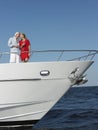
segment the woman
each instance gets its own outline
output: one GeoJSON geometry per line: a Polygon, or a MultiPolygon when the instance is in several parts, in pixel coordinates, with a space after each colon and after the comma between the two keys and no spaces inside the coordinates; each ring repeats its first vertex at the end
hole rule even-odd
{"type": "Polygon", "coordinates": [[[22,62],[28,62],[28,61],[30,57],[30,41],[27,39],[25,34],[21,33],[20,32],[20,36],[21,40],[19,42],[20,54],[20,58],[22,62]]]}

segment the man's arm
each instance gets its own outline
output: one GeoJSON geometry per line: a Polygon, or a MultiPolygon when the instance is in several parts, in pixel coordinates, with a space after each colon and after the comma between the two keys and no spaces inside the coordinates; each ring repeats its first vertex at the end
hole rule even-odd
{"type": "Polygon", "coordinates": [[[8,46],[11,48],[15,47],[18,48],[20,46],[18,44],[16,45],[13,44],[12,38],[11,37],[8,41],[8,46]]]}
{"type": "Polygon", "coordinates": [[[13,46],[12,39],[11,37],[8,41],[8,45],[11,49],[13,46]]]}

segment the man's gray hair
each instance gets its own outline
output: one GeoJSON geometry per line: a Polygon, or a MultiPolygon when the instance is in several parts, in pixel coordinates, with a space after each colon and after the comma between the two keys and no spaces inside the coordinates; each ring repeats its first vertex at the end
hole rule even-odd
{"type": "Polygon", "coordinates": [[[16,35],[20,33],[21,32],[17,32],[13,35],[17,36],[16,35]]]}

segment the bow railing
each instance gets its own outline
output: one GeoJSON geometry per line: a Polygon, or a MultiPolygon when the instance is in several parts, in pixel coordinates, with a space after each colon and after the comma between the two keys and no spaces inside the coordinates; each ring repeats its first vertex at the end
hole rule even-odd
{"type": "Polygon", "coordinates": [[[80,60],[78,61],[83,60],[93,60],[93,58],[94,58],[97,53],[98,55],[98,50],[44,50],[38,51],[34,50],[36,51],[31,51],[32,56],[37,53],[44,53],[45,56],[45,53],[54,53],[54,54],[58,53],[57,58],[56,56],[56,61],[59,61],[63,59],[64,60],[71,61],[76,60],[80,60]]]}
{"type": "MultiPolygon", "coordinates": [[[[33,50],[29,53],[31,54],[29,62],[40,61],[59,61],[63,60],[70,61],[76,60],[77,61],[84,60],[84,61],[88,60],[90,61],[94,59],[92,58],[94,58],[97,53],[98,55],[98,50],[33,50]]],[[[10,52],[0,52],[0,62],[9,62],[10,52]]],[[[25,53],[24,51],[23,53],[25,53]]]]}

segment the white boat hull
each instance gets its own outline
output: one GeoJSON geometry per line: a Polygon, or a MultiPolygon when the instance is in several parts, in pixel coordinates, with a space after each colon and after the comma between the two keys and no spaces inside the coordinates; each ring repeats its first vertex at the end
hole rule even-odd
{"type": "Polygon", "coordinates": [[[39,120],[45,115],[68,90],[73,84],[74,86],[75,80],[71,81],[69,77],[71,73],[74,69],[78,67],[79,69],[77,73],[78,76],[81,76],[88,68],[93,62],[89,61],[65,61],[59,62],[35,62],[31,63],[7,64],[0,64],[0,122],[7,122],[20,121],[39,120]],[[42,72],[45,73],[49,72],[49,74],[43,75],[39,74],[42,72]]]}

